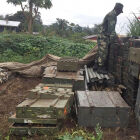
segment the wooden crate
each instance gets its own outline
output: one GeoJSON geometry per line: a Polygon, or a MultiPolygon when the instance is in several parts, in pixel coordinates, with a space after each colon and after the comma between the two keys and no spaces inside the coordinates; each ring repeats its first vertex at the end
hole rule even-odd
{"type": "Polygon", "coordinates": [[[135,112],[137,120],[137,124],[140,131],[140,74],[139,76],[139,86],[137,96],[135,108],[135,112]]]}
{"type": "Polygon", "coordinates": [[[74,71],[78,71],[79,67],[79,59],[77,58],[67,57],[63,57],[62,59],[61,57],[57,63],[57,70],[60,71],[71,71],[69,72],[74,71]]]}
{"type": "Polygon", "coordinates": [[[57,71],[57,67],[55,66],[50,66],[52,67],[47,67],[45,70],[43,76],[44,74],[43,79],[43,83],[50,84],[72,84],[73,86],[73,90],[84,90],[84,77],[85,76],[81,75],[81,71],[80,70],[76,72],[61,72],[57,71]]]}
{"type": "Polygon", "coordinates": [[[89,127],[97,127],[95,126],[99,123],[100,126],[103,127],[126,127],[128,124],[129,118],[129,114],[130,108],[122,98],[118,92],[114,92],[96,91],[86,91],[88,92],[82,91],[77,91],[76,95],[77,105],[77,115],[78,123],[80,126],[89,127]]]}
{"type": "Polygon", "coordinates": [[[62,99],[56,98],[58,99],[27,99],[20,104],[16,107],[16,117],[19,118],[35,118],[39,119],[43,118],[45,119],[49,119],[53,118],[52,119],[56,118],[58,119],[62,119],[66,118],[67,113],[71,112],[70,111],[70,106],[71,108],[70,102],[71,104],[71,98],[67,99],[62,99]]]}
{"type": "Polygon", "coordinates": [[[57,123],[57,119],[45,119],[41,118],[43,119],[28,118],[16,118],[16,114],[12,115],[8,120],[9,122],[19,124],[52,124],[56,125],[57,123]]]}
{"type": "Polygon", "coordinates": [[[55,99],[59,98],[68,99],[72,97],[73,97],[74,93],[73,91],[72,93],[72,85],[57,85],[45,84],[41,83],[37,85],[34,89],[30,90],[29,89],[29,93],[27,97],[29,99],[55,99]]]}
{"type": "Polygon", "coordinates": [[[55,125],[40,125],[40,127],[37,123],[37,125],[31,125],[33,126],[26,124],[18,124],[14,123],[14,124],[10,126],[10,132],[13,136],[13,134],[16,135],[20,135],[18,136],[25,135],[31,135],[29,136],[36,135],[45,135],[45,134],[49,136],[53,136],[54,134],[55,133],[59,131],[59,127],[55,125]]]}

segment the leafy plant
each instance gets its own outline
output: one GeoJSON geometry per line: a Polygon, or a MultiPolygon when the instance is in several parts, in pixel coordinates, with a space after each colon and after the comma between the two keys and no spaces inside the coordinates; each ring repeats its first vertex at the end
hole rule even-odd
{"type": "Polygon", "coordinates": [[[10,136],[9,135],[5,137],[5,140],[10,140],[10,136]]]}
{"type": "Polygon", "coordinates": [[[22,137],[22,140],[27,140],[26,137],[22,137]]]}
{"type": "Polygon", "coordinates": [[[9,34],[4,33],[0,34],[0,62],[15,61],[24,63],[28,63],[32,61],[37,60],[41,58],[47,54],[51,54],[62,57],[63,56],[72,56],[76,57],[81,58],[96,44],[92,43],[75,43],[72,41],[58,37],[48,37],[39,35],[37,36],[26,34],[18,34],[14,33],[10,34],[9,34]]]}
{"type": "Polygon", "coordinates": [[[103,133],[100,126],[99,125],[98,123],[95,129],[97,135],[96,136],[96,140],[101,140],[103,136],[103,133]]]}
{"type": "Polygon", "coordinates": [[[136,36],[140,36],[140,21],[134,13],[133,12],[134,17],[133,20],[129,20],[128,18],[129,22],[128,28],[129,30],[128,31],[128,35],[136,36]]]}
{"type": "Polygon", "coordinates": [[[66,131],[65,133],[60,136],[58,136],[58,139],[61,140],[102,140],[103,134],[103,133],[99,125],[97,125],[97,127],[95,129],[96,135],[95,133],[95,136],[93,132],[89,132],[88,130],[82,129],[73,130],[70,132],[66,131]]]}

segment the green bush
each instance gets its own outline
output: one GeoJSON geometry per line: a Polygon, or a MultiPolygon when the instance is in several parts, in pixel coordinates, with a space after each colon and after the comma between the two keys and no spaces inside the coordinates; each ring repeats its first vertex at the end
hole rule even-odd
{"type": "Polygon", "coordinates": [[[72,56],[80,58],[84,56],[95,44],[93,43],[74,43],[71,41],[66,39],[55,37],[47,37],[39,35],[38,36],[26,34],[22,34],[10,33],[12,34],[1,33],[0,36],[0,62],[14,61],[26,63],[30,62],[34,60],[37,60],[41,58],[47,54],[51,54],[62,57],[63,56],[72,56]]]}
{"type": "Polygon", "coordinates": [[[129,20],[128,31],[128,35],[135,36],[140,36],[140,21],[133,12],[134,17],[133,20],[129,20]]]}

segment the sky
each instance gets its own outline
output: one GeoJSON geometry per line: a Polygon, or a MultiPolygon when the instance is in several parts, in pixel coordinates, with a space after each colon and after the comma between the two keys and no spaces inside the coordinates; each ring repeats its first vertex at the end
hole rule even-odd
{"type": "MultiPolygon", "coordinates": [[[[71,23],[79,24],[81,26],[85,26],[94,27],[94,24],[98,24],[102,23],[104,16],[113,9],[116,2],[119,2],[123,4],[124,6],[123,12],[122,14],[118,16],[118,19],[116,27],[116,32],[120,34],[125,34],[127,29],[128,21],[128,17],[129,19],[133,18],[133,14],[131,13],[136,13],[136,15],[140,15],[140,0],[52,0],[53,7],[50,9],[40,9],[41,17],[44,25],[49,25],[55,22],[56,22],[56,18],[64,19],[71,23]]],[[[13,14],[17,11],[21,10],[19,6],[15,6],[6,2],[8,0],[0,0],[0,15],[13,14]]]]}

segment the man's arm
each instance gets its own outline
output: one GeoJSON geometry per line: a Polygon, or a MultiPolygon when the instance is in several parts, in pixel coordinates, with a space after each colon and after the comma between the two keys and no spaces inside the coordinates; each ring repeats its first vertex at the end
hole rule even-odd
{"type": "Polygon", "coordinates": [[[116,36],[115,28],[117,19],[116,20],[116,16],[112,15],[109,15],[108,18],[108,33],[112,36],[116,36]]]}

